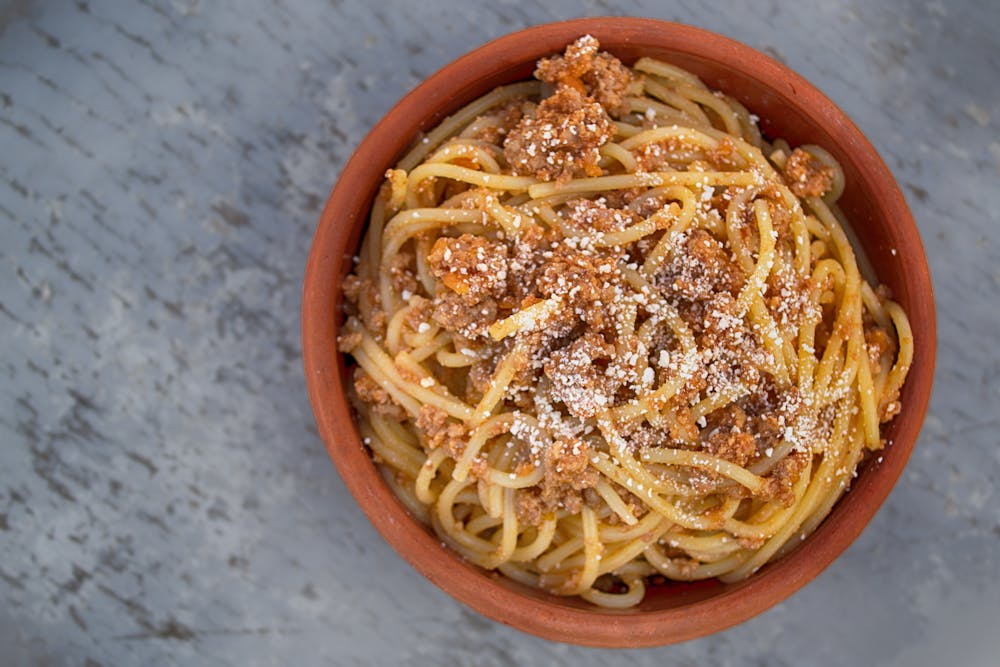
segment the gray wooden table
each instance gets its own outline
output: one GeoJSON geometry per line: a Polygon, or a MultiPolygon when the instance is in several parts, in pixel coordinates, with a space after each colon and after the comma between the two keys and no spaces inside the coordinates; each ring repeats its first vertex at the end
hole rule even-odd
{"type": "Polygon", "coordinates": [[[1000,613],[1000,416],[1000,85],[1000,3],[807,0],[792,3],[620,2],[471,3],[287,0],[0,1],[0,585],[0,664],[76,665],[553,664],[716,665],[995,665],[1000,613]],[[885,507],[857,543],[817,580],[787,602],[735,629],[673,648],[612,653],[543,642],[482,618],[447,597],[409,568],[375,533],[345,490],[316,435],[304,388],[298,330],[301,277],[314,222],[337,173],[362,135],[406,91],[438,67],[492,37],[537,22],[612,12],[685,21],[727,34],[781,59],[825,90],[868,134],[905,188],[928,250],[937,292],[941,343],[936,388],[927,423],[910,465],[885,507]]]}

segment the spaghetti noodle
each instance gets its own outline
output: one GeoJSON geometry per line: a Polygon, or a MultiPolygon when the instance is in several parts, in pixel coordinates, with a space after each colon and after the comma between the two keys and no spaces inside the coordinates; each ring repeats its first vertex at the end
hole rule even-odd
{"type": "Polygon", "coordinates": [[[819,147],[765,141],[748,110],[682,69],[646,57],[627,68],[586,36],[537,66],[536,80],[502,87],[469,104],[427,135],[390,172],[374,203],[355,269],[343,282],[348,314],[338,345],[355,360],[352,400],[364,441],[400,500],[467,560],[529,585],[614,608],[640,603],[650,578],[741,580],[790,549],[818,526],[844,491],[865,454],[883,446],[879,426],[899,411],[898,395],[914,352],[906,313],[861,274],[836,203],[844,187],[843,173],[831,155],[819,147]]]}

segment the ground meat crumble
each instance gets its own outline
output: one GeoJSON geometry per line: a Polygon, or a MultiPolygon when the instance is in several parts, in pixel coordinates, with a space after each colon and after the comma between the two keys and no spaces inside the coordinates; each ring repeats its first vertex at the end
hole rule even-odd
{"type": "Polygon", "coordinates": [[[617,116],[623,109],[624,99],[635,77],[630,70],[611,54],[599,51],[599,42],[591,36],[585,35],[567,47],[563,55],[539,61],[535,74],[537,79],[553,84],[570,86],[593,97],[610,115],[617,116]]]}
{"type": "Polygon", "coordinates": [[[527,99],[515,99],[508,103],[495,115],[496,122],[486,124],[474,135],[475,139],[496,145],[501,143],[503,139],[516,125],[524,115],[527,99]]]}
{"type": "Polygon", "coordinates": [[[609,396],[610,382],[603,371],[614,352],[614,347],[607,344],[599,334],[588,333],[575,340],[567,346],[553,352],[550,359],[544,366],[544,374],[552,383],[550,394],[554,400],[563,402],[572,415],[582,418],[592,417],[612,402],[609,396]]]}
{"type": "Polygon", "coordinates": [[[508,248],[506,244],[490,241],[482,237],[468,234],[464,234],[457,238],[441,237],[435,242],[427,259],[433,273],[448,288],[463,298],[463,302],[470,305],[476,304],[489,297],[497,298],[503,296],[507,286],[507,260],[508,248]]]}
{"type": "Polygon", "coordinates": [[[449,290],[445,289],[439,291],[433,302],[433,320],[447,330],[458,332],[470,338],[480,338],[486,336],[488,326],[497,319],[497,301],[488,297],[470,304],[465,297],[449,290]]]}
{"type": "Polygon", "coordinates": [[[833,169],[811,154],[799,148],[795,148],[787,160],[784,171],[785,179],[791,191],[799,197],[821,197],[829,190],[833,182],[834,173],[833,169]]]}
{"type": "Polygon", "coordinates": [[[598,472],[589,465],[591,450],[587,443],[577,438],[568,438],[555,441],[545,452],[543,463],[546,474],[540,485],[520,492],[517,499],[516,510],[519,520],[528,525],[538,525],[546,515],[550,515],[558,510],[563,510],[571,514],[579,513],[585,500],[584,491],[595,486],[598,480],[598,472]]]}
{"type": "Polygon", "coordinates": [[[466,427],[461,423],[449,418],[446,412],[432,405],[426,404],[421,407],[415,423],[416,427],[424,434],[431,449],[443,447],[453,459],[461,456],[465,449],[465,444],[468,434],[466,427]]]}
{"type": "Polygon", "coordinates": [[[370,375],[360,368],[356,368],[354,374],[354,387],[359,399],[370,406],[371,410],[376,414],[388,417],[397,420],[402,420],[407,415],[403,409],[388,392],[379,385],[370,375]]]}
{"type": "Polygon", "coordinates": [[[642,220],[643,216],[635,211],[625,208],[617,208],[609,206],[607,199],[601,198],[596,200],[580,199],[569,202],[564,214],[568,222],[575,227],[586,232],[606,232],[619,231],[642,220]]]}
{"type": "Polygon", "coordinates": [[[551,180],[566,181],[574,177],[597,176],[603,173],[597,163],[600,157],[599,150],[614,134],[614,127],[609,116],[600,104],[570,85],[560,85],[552,95],[541,102],[534,115],[524,117],[508,135],[503,145],[505,159],[515,174],[530,176],[547,181],[551,180]]]}

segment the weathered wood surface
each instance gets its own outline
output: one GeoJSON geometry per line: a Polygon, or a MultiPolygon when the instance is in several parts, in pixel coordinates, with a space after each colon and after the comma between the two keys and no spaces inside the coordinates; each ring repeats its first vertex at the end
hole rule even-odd
{"type": "Polygon", "coordinates": [[[1000,399],[1000,132],[1000,3],[809,0],[791,3],[619,2],[474,3],[277,0],[16,1],[0,2],[0,479],[0,663],[57,665],[514,664],[758,665],[838,664],[889,665],[983,665],[1000,646],[1000,550],[998,414],[1000,399]],[[733,630],[669,649],[607,654],[543,642],[486,620],[456,604],[404,564],[368,525],[329,463],[312,423],[301,372],[298,315],[301,275],[314,222],[338,171],[364,132],[410,87],[449,60],[503,32],[554,19],[609,13],[659,16],[718,30],[782,59],[826,91],[869,134],[906,190],[928,249],[938,296],[941,342],[935,397],[921,441],[899,486],[863,537],[818,580],[783,605],[733,630]]]}

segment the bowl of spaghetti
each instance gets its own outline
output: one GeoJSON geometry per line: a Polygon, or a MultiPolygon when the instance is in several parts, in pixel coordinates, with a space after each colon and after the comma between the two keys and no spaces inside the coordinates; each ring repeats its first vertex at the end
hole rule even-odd
{"type": "Polygon", "coordinates": [[[323,441],[349,489],[383,537],[418,570],[456,599],[501,622],[550,639],[599,646],[651,646],[698,637],[743,621],[786,598],[818,574],[858,536],[895,484],[915,442],[930,396],[935,352],[934,295],[920,238],[899,188],[870,143],[837,107],[800,76],[748,47],[696,28],[646,19],[600,18],[544,25],[502,37],[450,64],[402,99],[362,142],[343,171],[321,217],[309,257],[303,300],[303,351],[310,398],[323,441]]]}

